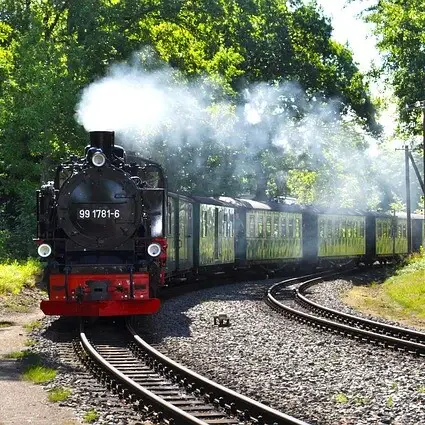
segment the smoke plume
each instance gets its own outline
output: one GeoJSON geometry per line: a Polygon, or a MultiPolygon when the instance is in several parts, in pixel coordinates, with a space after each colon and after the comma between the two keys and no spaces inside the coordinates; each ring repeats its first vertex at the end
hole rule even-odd
{"type": "Polygon", "coordinates": [[[113,65],[107,75],[84,89],[76,111],[76,119],[87,131],[100,130],[112,130],[116,132],[117,141],[126,148],[163,163],[168,175],[171,189],[206,195],[227,195],[256,194],[261,186],[271,195],[284,195],[288,187],[304,202],[317,202],[329,205],[363,208],[376,208],[383,199],[383,192],[389,201],[396,191],[402,191],[403,157],[398,153],[382,151],[380,142],[367,134],[355,114],[337,99],[326,99],[322,96],[307,95],[297,82],[288,82],[277,84],[260,83],[248,86],[237,100],[227,97],[207,76],[189,80],[159,60],[152,51],[146,50],[136,55],[129,63],[113,65]],[[296,183],[306,172],[311,178],[311,191],[304,193],[303,182],[296,183]]]}

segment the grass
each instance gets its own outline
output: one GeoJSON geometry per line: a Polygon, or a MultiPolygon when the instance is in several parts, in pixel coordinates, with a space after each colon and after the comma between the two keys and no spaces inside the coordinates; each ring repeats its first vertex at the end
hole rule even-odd
{"type": "Polygon", "coordinates": [[[370,403],[369,399],[366,397],[364,397],[356,395],[353,399],[354,404],[358,406],[362,406],[366,405],[370,403]]]}
{"type": "Polygon", "coordinates": [[[22,376],[24,380],[32,382],[38,384],[47,382],[55,378],[57,373],[54,369],[47,367],[43,365],[43,361],[40,355],[29,350],[25,350],[21,351],[16,351],[8,354],[6,357],[21,360],[25,366],[24,371],[22,376]]]}
{"type": "Polygon", "coordinates": [[[9,359],[14,359],[18,360],[26,358],[28,355],[28,351],[24,350],[22,351],[16,351],[8,353],[4,355],[4,358],[9,359]]]}
{"type": "Polygon", "coordinates": [[[92,409],[87,412],[86,413],[83,417],[84,422],[91,423],[95,422],[99,417],[100,416],[98,412],[96,410],[92,409]]]}
{"type": "Polygon", "coordinates": [[[37,384],[44,383],[50,381],[55,378],[57,373],[56,370],[46,367],[42,365],[31,365],[26,368],[23,374],[23,379],[37,384]]]}
{"type": "Polygon", "coordinates": [[[25,346],[30,347],[34,346],[36,343],[35,341],[29,338],[24,342],[24,344],[25,346]]]}
{"type": "Polygon", "coordinates": [[[0,264],[0,295],[11,294],[17,294],[25,287],[31,288],[35,286],[36,281],[41,272],[41,267],[39,261],[32,259],[27,259],[29,260],[20,262],[16,261],[0,264]]]}
{"type": "Polygon", "coordinates": [[[389,278],[381,284],[374,282],[368,286],[355,286],[345,297],[345,301],[350,305],[366,313],[383,317],[392,320],[422,328],[425,328],[425,254],[422,250],[421,254],[415,254],[389,278]]]}
{"type": "Polygon", "coordinates": [[[4,358],[11,359],[21,360],[25,361],[27,365],[38,365],[42,363],[41,357],[39,356],[40,355],[29,350],[23,350],[21,351],[15,351],[4,355],[4,358]]]}
{"type": "Polygon", "coordinates": [[[335,398],[335,401],[341,404],[345,404],[348,403],[348,398],[343,392],[339,392],[341,393],[336,394],[334,398],[335,398]]]}
{"type": "Polygon", "coordinates": [[[55,387],[49,391],[48,400],[51,402],[59,402],[64,401],[69,398],[71,394],[71,390],[63,387],[55,387]]]}
{"type": "Polygon", "coordinates": [[[33,331],[33,330],[41,328],[42,324],[40,320],[37,320],[26,324],[23,326],[26,331],[29,332],[33,331]]]}

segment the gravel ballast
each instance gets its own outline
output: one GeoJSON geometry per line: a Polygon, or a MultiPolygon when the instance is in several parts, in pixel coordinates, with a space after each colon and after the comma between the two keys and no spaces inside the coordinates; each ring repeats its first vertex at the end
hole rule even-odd
{"type": "MultiPolygon", "coordinates": [[[[413,425],[425,423],[425,371],[423,367],[423,359],[364,343],[359,343],[344,336],[322,331],[286,318],[271,310],[262,300],[266,290],[273,282],[269,280],[262,282],[228,285],[185,295],[165,302],[157,315],[141,319],[138,328],[142,335],[144,330],[164,353],[200,373],[230,388],[312,424],[352,425],[371,424],[382,424],[413,425]],[[214,316],[221,313],[227,314],[232,324],[228,327],[214,326],[214,316]]],[[[339,280],[333,283],[319,284],[312,291],[316,300],[334,308],[341,308],[339,299],[329,294],[337,294],[350,285],[345,281],[339,280]]]]}
{"type": "MultiPolygon", "coordinates": [[[[70,329],[78,329],[78,320],[60,319],[52,317],[44,317],[42,328],[29,334],[36,343],[30,350],[40,355],[44,364],[53,368],[58,372],[56,378],[43,386],[48,391],[58,387],[71,389],[71,395],[64,401],[57,403],[59,407],[73,408],[82,423],[88,423],[85,417],[88,412],[96,412],[97,420],[90,422],[95,424],[122,425],[152,425],[152,422],[142,420],[140,414],[116,395],[109,391],[92,376],[80,362],[74,352],[69,336],[76,333],[64,331],[63,320],[70,321],[66,326],[70,329]]],[[[47,425],[52,422],[46,422],[47,425]]]]}

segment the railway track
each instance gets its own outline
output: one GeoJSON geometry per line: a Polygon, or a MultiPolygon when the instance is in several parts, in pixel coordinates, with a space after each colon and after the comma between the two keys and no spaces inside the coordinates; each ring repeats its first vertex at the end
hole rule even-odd
{"type": "Polygon", "coordinates": [[[80,338],[76,346],[76,350],[83,362],[101,382],[144,414],[157,422],[176,425],[238,425],[256,424],[261,425],[308,425],[303,422],[217,384],[178,364],[158,351],[137,335],[129,322],[126,323],[126,330],[114,327],[91,328],[86,331],[82,321],[80,327],[80,338]]]}
{"type": "Polygon", "coordinates": [[[425,333],[419,332],[362,318],[334,310],[318,304],[308,299],[305,295],[306,291],[313,285],[330,277],[341,276],[341,273],[307,275],[301,278],[291,279],[280,282],[269,288],[266,301],[273,309],[285,315],[300,321],[312,324],[318,327],[350,336],[363,341],[371,342],[395,349],[404,350],[408,352],[423,356],[425,355],[425,333]]]}

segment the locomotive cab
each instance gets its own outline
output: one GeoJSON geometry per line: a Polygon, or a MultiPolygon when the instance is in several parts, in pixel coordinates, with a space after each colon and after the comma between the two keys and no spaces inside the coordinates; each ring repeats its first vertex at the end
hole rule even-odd
{"type": "Polygon", "coordinates": [[[159,301],[156,297],[157,288],[164,283],[165,274],[166,246],[164,231],[166,189],[164,174],[160,165],[136,156],[134,161],[130,163],[123,148],[114,145],[114,132],[90,132],[90,145],[86,147],[84,158],[73,158],[57,168],[54,182],[44,185],[37,194],[37,210],[39,253],[47,262],[45,273],[50,300],[42,302],[41,307],[45,314],[63,315],[104,316],[150,314],[159,310],[159,301]]]}

